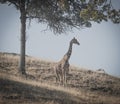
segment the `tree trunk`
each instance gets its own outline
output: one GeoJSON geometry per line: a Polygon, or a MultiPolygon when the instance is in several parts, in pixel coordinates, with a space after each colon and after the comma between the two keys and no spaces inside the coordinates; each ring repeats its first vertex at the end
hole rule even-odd
{"type": "Polygon", "coordinates": [[[26,13],[25,6],[25,2],[22,2],[20,5],[20,13],[21,17],[20,15],[21,27],[21,39],[20,43],[21,41],[20,46],[21,44],[20,49],[20,58],[19,69],[19,73],[23,75],[24,74],[26,74],[25,67],[25,55],[26,41],[26,13]]]}

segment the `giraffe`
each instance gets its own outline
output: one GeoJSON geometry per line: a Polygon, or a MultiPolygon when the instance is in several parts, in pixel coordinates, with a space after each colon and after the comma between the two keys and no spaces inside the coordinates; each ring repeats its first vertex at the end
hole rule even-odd
{"type": "Polygon", "coordinates": [[[56,73],[56,83],[58,81],[62,83],[62,84],[66,84],[67,82],[66,75],[67,75],[69,71],[69,65],[70,67],[69,62],[69,60],[72,52],[72,48],[73,44],[75,44],[80,45],[80,44],[76,38],[74,37],[70,42],[68,51],[67,52],[59,62],[58,61],[54,67],[54,69],[56,73]]]}

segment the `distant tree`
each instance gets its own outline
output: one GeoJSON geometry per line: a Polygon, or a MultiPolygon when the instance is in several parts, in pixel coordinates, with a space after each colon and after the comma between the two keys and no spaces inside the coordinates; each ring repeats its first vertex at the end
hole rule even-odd
{"type": "Polygon", "coordinates": [[[19,72],[22,74],[26,74],[25,67],[25,53],[26,29],[26,19],[29,19],[30,21],[33,19],[37,19],[38,21],[38,23],[46,23],[48,26],[51,31],[52,29],[54,33],[58,33],[60,34],[65,32],[74,28],[78,28],[78,29],[82,27],[91,27],[93,22],[101,23],[103,20],[106,21],[111,20],[112,22],[117,24],[120,23],[120,9],[118,10],[114,8],[113,7],[111,1],[112,0],[0,0],[0,3],[6,3],[9,5],[13,4],[16,8],[16,9],[20,11],[21,29],[21,50],[20,61],[19,72]]]}

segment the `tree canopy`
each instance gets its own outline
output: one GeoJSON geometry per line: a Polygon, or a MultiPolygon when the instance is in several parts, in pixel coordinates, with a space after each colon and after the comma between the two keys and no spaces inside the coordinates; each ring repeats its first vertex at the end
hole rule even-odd
{"type": "Polygon", "coordinates": [[[29,10],[29,14],[28,14],[30,18],[35,17],[41,22],[46,22],[50,28],[54,30],[54,32],[59,33],[65,32],[65,31],[74,27],[78,28],[85,27],[91,27],[92,24],[90,23],[93,21],[99,23],[103,21],[103,20],[106,21],[109,19],[113,22],[116,23],[120,23],[120,10],[115,10],[112,6],[111,0],[45,0],[47,1],[41,0],[32,0],[32,2],[30,5],[29,10]]]}
{"type": "Polygon", "coordinates": [[[26,13],[26,18],[28,18],[30,20],[34,18],[38,20],[38,22],[46,23],[50,29],[54,31],[56,33],[62,33],[68,30],[73,28],[90,27],[92,26],[92,21],[99,23],[103,22],[101,21],[106,21],[111,20],[112,22],[117,24],[120,23],[120,9],[116,10],[118,9],[113,8],[111,0],[0,0],[1,3],[5,3],[14,4],[17,9],[20,9],[20,6],[25,3],[26,13]]]}

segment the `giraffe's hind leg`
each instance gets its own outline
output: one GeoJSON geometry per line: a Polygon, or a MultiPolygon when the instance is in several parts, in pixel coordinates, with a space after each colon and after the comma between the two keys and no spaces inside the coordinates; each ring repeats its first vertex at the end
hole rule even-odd
{"type": "Polygon", "coordinates": [[[61,73],[57,68],[56,71],[56,83],[59,82],[60,84],[60,73],[61,73]]]}
{"type": "Polygon", "coordinates": [[[60,81],[63,86],[64,83],[64,76],[62,72],[61,75],[60,81]]]}
{"type": "Polygon", "coordinates": [[[60,76],[57,72],[56,75],[56,82],[60,82],[60,76]]]}

